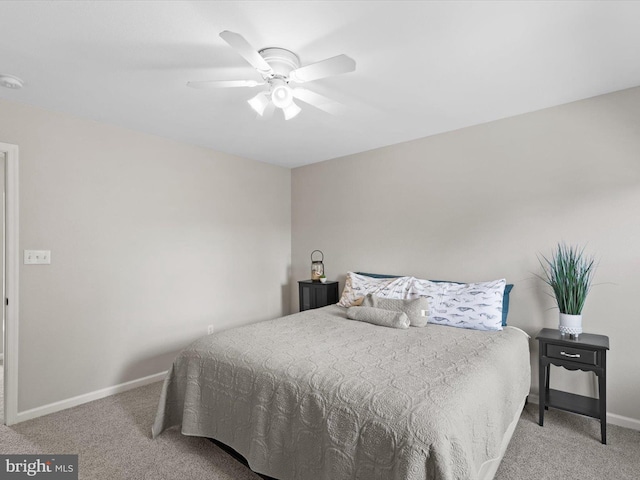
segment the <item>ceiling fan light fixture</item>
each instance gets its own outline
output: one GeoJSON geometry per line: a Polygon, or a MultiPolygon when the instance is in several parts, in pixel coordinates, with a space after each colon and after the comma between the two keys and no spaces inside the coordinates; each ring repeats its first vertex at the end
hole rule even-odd
{"type": "Polygon", "coordinates": [[[247,101],[252,108],[261,116],[263,115],[265,110],[269,104],[269,99],[266,92],[261,92],[247,101]]]}
{"type": "MultiPolygon", "coordinates": [[[[321,95],[305,89],[291,87],[289,82],[300,83],[309,82],[354,71],[356,67],[355,61],[346,55],[342,54],[313,63],[302,66],[299,57],[292,51],[279,47],[269,47],[257,50],[240,34],[226,30],[220,33],[221,38],[261,75],[263,81],[249,80],[220,80],[188,82],[187,86],[194,88],[224,88],[247,87],[251,88],[262,85],[267,85],[266,89],[248,100],[249,105],[263,118],[270,118],[275,108],[281,109],[286,120],[292,119],[300,113],[301,109],[293,100],[298,99],[305,103],[328,113],[335,113],[339,104],[321,95]]],[[[5,86],[16,87],[5,83],[5,86]]]]}
{"type": "Polygon", "coordinates": [[[288,120],[293,118],[298,115],[301,111],[301,108],[292,101],[291,101],[290,105],[284,108],[283,109],[285,120],[288,120]]]}
{"type": "Polygon", "coordinates": [[[271,92],[271,99],[275,106],[279,108],[284,109],[288,107],[292,104],[293,100],[293,90],[282,80],[273,83],[273,86],[271,92]]]}

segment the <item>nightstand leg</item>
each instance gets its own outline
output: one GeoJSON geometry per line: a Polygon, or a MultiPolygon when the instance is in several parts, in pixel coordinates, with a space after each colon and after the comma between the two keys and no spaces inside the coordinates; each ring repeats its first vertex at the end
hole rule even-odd
{"type": "Polygon", "coordinates": [[[546,365],[546,371],[545,390],[545,410],[548,410],[548,406],[546,404],[546,395],[549,390],[550,384],[550,370],[551,364],[546,365]]]}
{"type": "Polygon", "coordinates": [[[601,430],[601,443],[606,445],[606,424],[607,420],[606,415],[606,352],[604,352],[602,361],[603,365],[603,369],[599,376],[598,374],[599,396],[600,414],[601,430]]]}
{"type": "Polygon", "coordinates": [[[539,367],[539,425],[543,427],[544,417],[544,413],[546,401],[546,391],[547,385],[546,380],[547,374],[546,376],[547,367],[544,366],[540,358],[539,367]]]}

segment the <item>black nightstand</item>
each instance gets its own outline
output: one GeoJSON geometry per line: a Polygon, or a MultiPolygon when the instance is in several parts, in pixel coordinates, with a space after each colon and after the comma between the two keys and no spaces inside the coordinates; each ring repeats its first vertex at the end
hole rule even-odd
{"type": "Polygon", "coordinates": [[[568,411],[599,419],[601,424],[601,442],[606,445],[606,354],[609,347],[609,340],[607,336],[591,334],[581,334],[577,340],[571,340],[566,336],[562,336],[559,330],[545,328],[540,331],[536,338],[539,342],[539,425],[543,427],[544,411],[550,407],[568,411]],[[598,376],[599,395],[598,399],[556,390],[549,388],[550,364],[573,370],[592,371],[598,376]]]}
{"type": "Polygon", "coordinates": [[[327,281],[325,284],[318,281],[305,280],[303,281],[299,281],[299,301],[300,311],[318,308],[337,303],[339,299],[338,296],[338,281],[327,281]]]}

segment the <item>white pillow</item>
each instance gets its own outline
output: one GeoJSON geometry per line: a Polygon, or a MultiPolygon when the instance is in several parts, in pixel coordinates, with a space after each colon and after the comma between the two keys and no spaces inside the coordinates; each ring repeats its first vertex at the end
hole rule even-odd
{"type": "Polygon", "coordinates": [[[446,282],[434,282],[427,280],[414,279],[408,293],[409,297],[426,296],[429,302],[429,311],[428,322],[430,323],[470,329],[495,331],[502,330],[502,316],[503,296],[506,283],[505,279],[488,282],[483,282],[463,284],[446,282]]]}
{"type": "Polygon", "coordinates": [[[407,298],[406,293],[410,288],[413,277],[383,278],[376,278],[360,275],[353,272],[348,272],[344,289],[338,305],[345,307],[349,307],[355,304],[358,299],[362,298],[368,294],[372,294],[379,297],[400,299],[407,298]]]}

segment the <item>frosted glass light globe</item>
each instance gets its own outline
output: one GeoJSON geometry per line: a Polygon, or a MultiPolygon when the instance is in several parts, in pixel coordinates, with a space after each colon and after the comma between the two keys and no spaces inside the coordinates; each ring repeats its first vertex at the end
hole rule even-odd
{"type": "Polygon", "coordinates": [[[293,98],[293,93],[291,89],[285,82],[282,82],[273,87],[271,96],[273,104],[277,107],[283,109],[287,107],[292,104],[293,98]]]}

